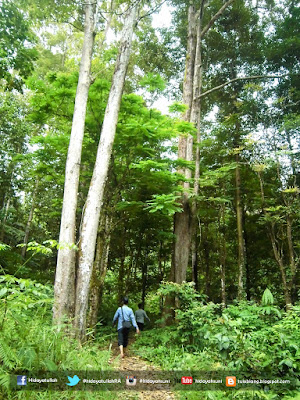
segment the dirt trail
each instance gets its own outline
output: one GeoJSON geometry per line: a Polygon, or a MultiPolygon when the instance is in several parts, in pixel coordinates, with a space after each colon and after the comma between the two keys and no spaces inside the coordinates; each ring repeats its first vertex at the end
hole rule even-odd
{"type": "MultiPolygon", "coordinates": [[[[149,375],[147,375],[151,380],[151,371],[158,371],[161,369],[157,366],[154,366],[147,362],[141,358],[133,354],[132,350],[130,350],[130,345],[133,341],[132,338],[129,342],[129,348],[126,349],[125,358],[121,359],[119,354],[119,349],[116,343],[113,344],[112,349],[112,356],[109,362],[114,364],[116,369],[123,371],[149,371],[149,375]]],[[[142,400],[175,400],[176,398],[173,392],[164,390],[160,390],[152,391],[149,390],[145,391],[132,393],[128,393],[128,395],[133,395],[127,397],[128,399],[132,398],[142,400]]]]}

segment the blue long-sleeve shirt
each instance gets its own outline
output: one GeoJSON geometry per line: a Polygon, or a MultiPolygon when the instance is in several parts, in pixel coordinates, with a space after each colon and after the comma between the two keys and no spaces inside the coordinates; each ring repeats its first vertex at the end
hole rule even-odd
{"type": "Polygon", "coordinates": [[[124,320],[127,321],[131,321],[133,326],[136,328],[137,328],[136,320],[135,319],[132,309],[130,308],[126,305],[123,305],[121,311],[121,307],[118,308],[114,316],[113,321],[113,325],[118,318],[118,325],[117,330],[122,329],[123,316],[124,314],[124,320]],[[122,312],[123,310],[123,314],[122,312]]]}

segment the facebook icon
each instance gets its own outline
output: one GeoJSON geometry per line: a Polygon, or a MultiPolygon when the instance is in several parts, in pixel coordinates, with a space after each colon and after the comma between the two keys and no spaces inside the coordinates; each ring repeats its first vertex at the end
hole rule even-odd
{"type": "Polygon", "coordinates": [[[17,376],[17,385],[23,385],[21,386],[27,385],[27,376],[17,376]]]}

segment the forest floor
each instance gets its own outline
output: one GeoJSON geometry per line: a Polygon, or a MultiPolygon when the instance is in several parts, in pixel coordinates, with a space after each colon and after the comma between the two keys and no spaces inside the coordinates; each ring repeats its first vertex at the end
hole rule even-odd
{"type": "MultiPolygon", "coordinates": [[[[130,344],[134,343],[134,339],[129,339],[129,345],[125,352],[125,356],[122,360],[120,357],[119,348],[116,341],[112,344],[111,352],[112,354],[109,363],[113,365],[117,369],[121,371],[147,371],[147,379],[155,378],[151,376],[151,371],[161,371],[160,367],[152,364],[144,360],[140,357],[135,355],[130,348],[130,344]]],[[[174,400],[177,398],[173,392],[165,390],[162,387],[162,390],[150,390],[138,392],[126,392],[126,399],[153,400],[174,400]]]]}

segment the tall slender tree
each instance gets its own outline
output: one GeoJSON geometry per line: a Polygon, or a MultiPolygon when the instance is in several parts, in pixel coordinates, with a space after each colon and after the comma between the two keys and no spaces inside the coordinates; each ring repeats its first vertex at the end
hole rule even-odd
{"type": "Polygon", "coordinates": [[[132,38],[139,2],[130,5],[126,14],[119,47],[119,54],[115,66],[115,70],[103,122],[96,160],[82,219],[82,228],[80,233],[79,248],[79,264],[77,277],[76,296],[75,319],[75,327],[78,337],[83,339],[85,335],[86,319],[90,282],[95,251],[97,232],[102,204],[105,185],[115,135],[124,83],[130,55],[132,38]]]}
{"type": "MultiPolygon", "coordinates": [[[[229,0],[222,5],[215,14],[210,17],[203,28],[203,24],[205,7],[205,0],[202,0],[197,11],[194,1],[189,2],[188,9],[188,24],[187,47],[185,76],[183,84],[183,103],[187,105],[187,109],[183,115],[183,120],[194,124],[197,132],[197,145],[200,139],[201,101],[202,73],[202,59],[201,55],[203,38],[228,7],[232,4],[234,0],[229,0]]],[[[186,274],[190,255],[191,245],[192,232],[195,231],[196,224],[192,222],[192,215],[197,213],[194,205],[194,213],[190,207],[189,194],[190,180],[192,176],[191,169],[187,167],[179,171],[185,176],[184,191],[181,201],[183,211],[174,215],[174,232],[175,236],[173,260],[172,261],[171,280],[180,283],[186,280],[186,274]]],[[[185,135],[180,135],[178,147],[178,157],[186,161],[192,161],[193,157],[193,144],[194,140],[192,134],[185,135]]],[[[199,149],[196,152],[196,164],[194,193],[197,194],[199,188],[198,184],[199,174],[199,160],[200,156],[199,149]]],[[[195,243],[193,243],[194,252],[192,261],[194,268],[196,259],[195,250],[195,243]]]]}
{"type": "Polygon", "coordinates": [[[76,231],[76,218],[77,198],[79,181],[82,145],[84,134],[85,121],[87,102],[90,83],[90,74],[95,32],[96,10],[96,2],[91,3],[87,2],[85,6],[85,19],[84,38],[77,90],[76,95],[72,126],[68,153],[66,165],[64,193],[59,240],[60,247],[58,253],[55,281],[55,291],[53,311],[53,318],[56,323],[64,317],[72,317],[74,312],[75,294],[75,289],[76,231]]]}

